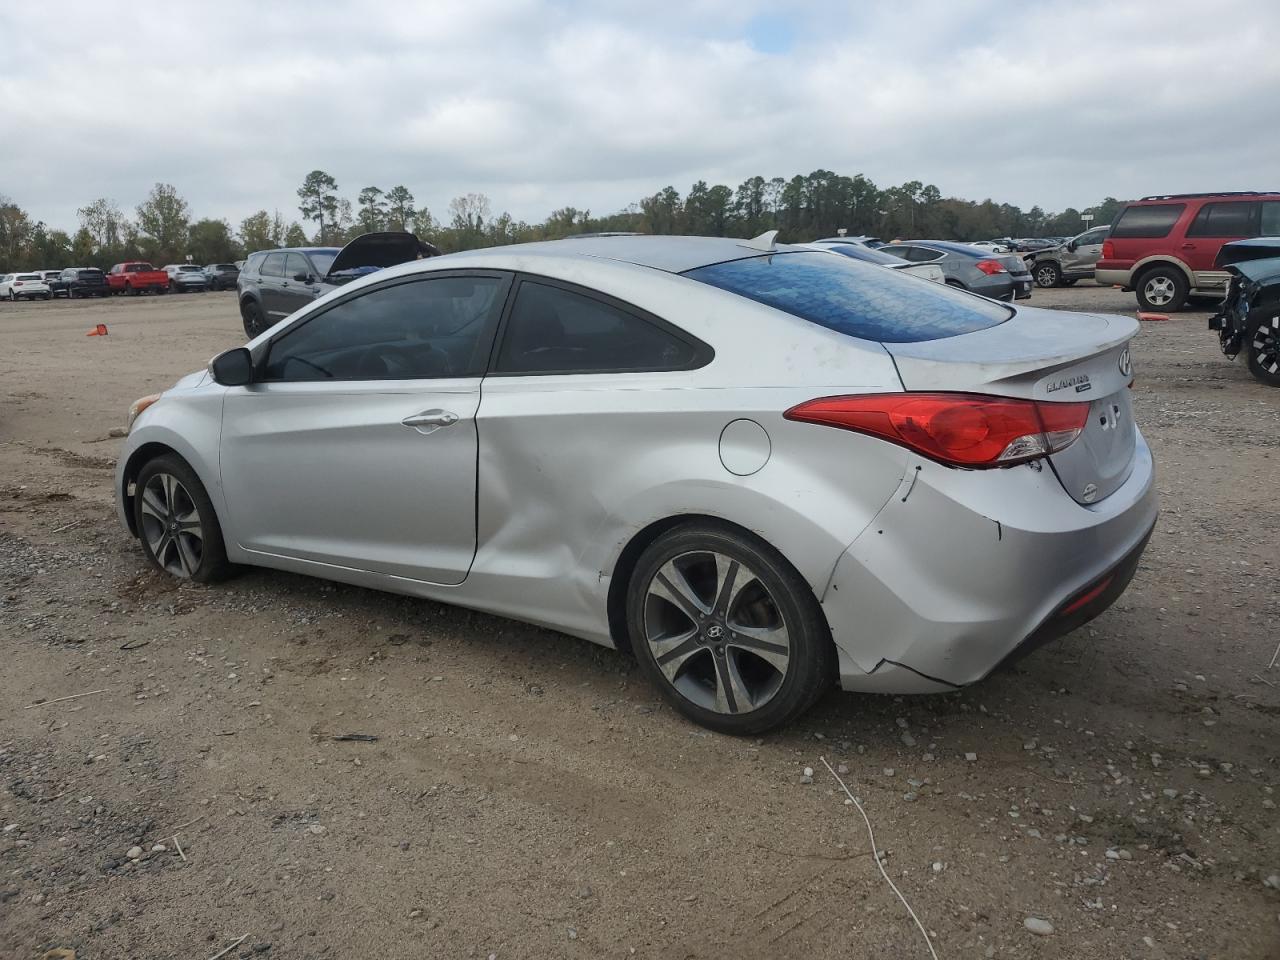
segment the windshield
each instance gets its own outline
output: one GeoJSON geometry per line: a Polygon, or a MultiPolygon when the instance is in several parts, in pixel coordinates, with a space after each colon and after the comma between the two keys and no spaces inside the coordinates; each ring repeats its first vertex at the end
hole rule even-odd
{"type": "Polygon", "coordinates": [[[328,252],[311,252],[307,254],[318,273],[322,277],[328,273],[332,264],[336,258],[336,254],[328,252]]]}
{"type": "Polygon", "coordinates": [[[124,272],[147,272],[154,271],[155,268],[149,263],[135,263],[131,264],[127,264],[124,268],[124,272]]]}
{"type": "Polygon", "coordinates": [[[946,338],[985,329],[1000,324],[1014,315],[1012,310],[993,301],[951,289],[942,284],[921,282],[919,278],[844,258],[815,252],[777,254],[722,263],[687,271],[683,275],[767,305],[848,336],[880,342],[913,342],[946,338]]]}

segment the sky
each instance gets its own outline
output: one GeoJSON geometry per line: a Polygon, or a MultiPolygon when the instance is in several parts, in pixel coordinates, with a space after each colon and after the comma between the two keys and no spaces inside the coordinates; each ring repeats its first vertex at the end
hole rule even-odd
{"type": "Polygon", "coordinates": [[[609,214],[670,184],[683,194],[696,179],[735,186],[752,175],[791,177],[821,168],[848,175],[863,173],[883,187],[918,179],[948,195],[1060,210],[1115,197],[1203,190],[1280,189],[1280,2],[1269,0],[986,2],[758,2],[754,0],[394,0],[222,1],[212,7],[126,4],[107,0],[30,3],[0,2],[0,94],[6,130],[0,136],[0,192],[52,227],[74,230],[77,208],[105,195],[130,214],[157,180],[174,184],[198,217],[240,219],[261,207],[298,218],[296,189],[310,169],[329,171],[352,202],[361,187],[404,185],[439,218],[454,195],[484,192],[496,211],[535,223],[564,205],[609,214]]]}

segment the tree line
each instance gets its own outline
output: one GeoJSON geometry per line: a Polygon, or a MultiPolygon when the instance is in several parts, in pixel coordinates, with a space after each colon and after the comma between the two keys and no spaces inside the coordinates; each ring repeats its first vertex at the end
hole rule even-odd
{"type": "Polygon", "coordinates": [[[595,232],[751,236],[776,228],[782,241],[802,241],[833,235],[842,228],[852,235],[970,240],[1012,237],[1072,235],[1083,230],[1082,213],[1094,214],[1093,224],[1110,223],[1123,204],[1113,197],[1083,210],[1069,208],[1053,215],[1036,206],[1026,211],[1012,204],[943,197],[936,186],[914,181],[883,189],[861,174],[850,177],[823,170],[787,178],[750,177],[735,188],[699,180],[683,196],[671,185],[614,213],[598,217],[572,206],[556,210],[540,223],[517,222],[506,211],[494,216],[489,198],[478,192],[455,197],[440,221],[404,186],[360,188],[353,205],[330,174],[314,169],[297,190],[299,220],[263,208],[234,225],[225,218],[193,218],[190,206],[170,183],[157,183],[129,217],[112,198],[100,198],[77,210],[78,228],[71,233],[32,219],[18,204],[0,194],[0,270],[55,268],[69,265],[106,267],[125,260],[142,259],[161,264],[191,259],[199,264],[234,261],[258,249],[309,245],[340,246],[357,235],[378,230],[410,230],[447,252],[595,232]]]}

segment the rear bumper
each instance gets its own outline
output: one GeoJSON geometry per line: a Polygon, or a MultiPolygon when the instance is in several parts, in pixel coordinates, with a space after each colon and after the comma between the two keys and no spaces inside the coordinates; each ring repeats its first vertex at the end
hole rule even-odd
{"type": "Polygon", "coordinates": [[[1094,275],[1096,282],[1102,285],[1126,287],[1130,285],[1132,271],[1128,269],[1112,268],[1095,268],[1094,275]]]}
{"type": "Polygon", "coordinates": [[[1010,301],[1014,299],[1017,289],[1016,285],[1008,274],[1004,274],[973,282],[969,288],[970,292],[984,296],[992,299],[1010,301]]]}
{"type": "Polygon", "coordinates": [[[1050,467],[1021,466],[999,471],[958,471],[920,460],[916,472],[840,559],[822,601],[839,652],[841,684],[845,689],[892,693],[940,692],[981,680],[1006,659],[1069,632],[1106,609],[1127,586],[1153,528],[1157,512],[1152,455],[1139,434],[1133,472],[1117,491],[1098,504],[1080,505],[1069,497],[1050,467]]]}

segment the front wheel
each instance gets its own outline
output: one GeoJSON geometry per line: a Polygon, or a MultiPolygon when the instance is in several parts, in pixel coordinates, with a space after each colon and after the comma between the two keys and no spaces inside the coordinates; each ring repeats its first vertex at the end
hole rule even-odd
{"type": "Polygon", "coordinates": [[[1280,387],[1280,312],[1273,316],[1260,318],[1252,327],[1251,331],[1246,339],[1248,368],[1256,379],[1269,386],[1280,387]]]}
{"type": "Polygon", "coordinates": [[[241,309],[243,325],[246,334],[249,339],[253,339],[267,329],[266,319],[260,304],[253,300],[247,300],[242,305],[241,309]]]}
{"type": "Polygon", "coordinates": [[[1181,309],[1186,300],[1188,292],[1188,283],[1181,270],[1173,266],[1158,266],[1143,273],[1135,287],[1138,303],[1143,310],[1176,312],[1181,309]]]}
{"type": "Polygon", "coordinates": [[[1036,284],[1042,288],[1053,288],[1062,283],[1062,272],[1058,265],[1052,262],[1044,262],[1036,265],[1034,273],[1036,284]]]}
{"type": "Polygon", "coordinates": [[[802,715],[831,685],[835,672],[835,650],[824,616],[808,584],[778,552],[759,539],[726,524],[701,522],[682,525],[661,536],[642,553],[627,589],[627,620],[631,644],[643,671],[677,711],[700,725],[728,734],[749,735],[782,726],[802,715]]]}
{"type": "Polygon", "coordinates": [[[185,461],[175,455],[165,455],[148,462],[138,475],[134,500],[136,528],[148,560],[159,569],[179,578],[208,583],[225,578],[231,571],[218,521],[212,504],[202,483],[185,461]]]}

